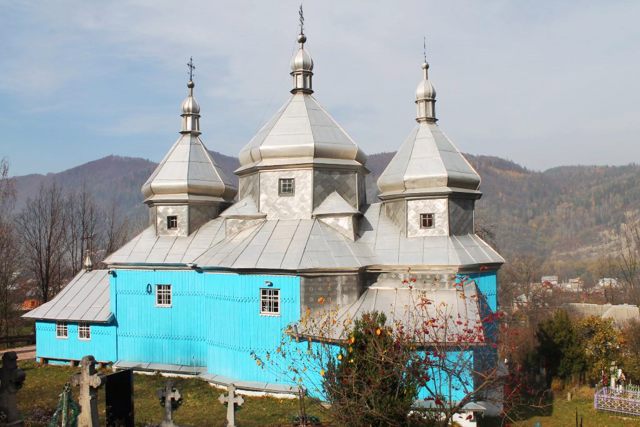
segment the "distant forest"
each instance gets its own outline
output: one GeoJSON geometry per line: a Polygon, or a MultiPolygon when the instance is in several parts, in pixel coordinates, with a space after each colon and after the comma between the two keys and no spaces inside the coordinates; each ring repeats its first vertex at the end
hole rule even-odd
{"type": "MultiPolygon", "coordinates": [[[[538,259],[545,273],[565,276],[596,274],[585,272],[595,259],[602,259],[618,249],[617,234],[622,224],[636,222],[640,216],[640,166],[634,164],[625,166],[571,166],[559,167],[540,172],[529,170],[513,162],[496,157],[465,155],[481,175],[483,198],[477,203],[476,220],[482,236],[495,246],[508,259],[520,256],[530,256],[538,259]]],[[[41,175],[37,174],[15,177],[16,191],[15,211],[22,209],[28,199],[36,196],[42,184],[56,183],[64,190],[77,191],[83,187],[89,189],[97,202],[107,209],[117,206],[120,215],[127,218],[134,232],[143,229],[147,220],[146,208],[142,203],[141,186],[157,165],[145,159],[109,156],[56,174],[41,175]]],[[[368,201],[375,201],[377,192],[375,181],[394,153],[377,153],[369,156],[367,165],[371,172],[368,177],[368,201]]],[[[233,172],[238,165],[238,159],[213,152],[216,161],[228,176],[236,178],[233,172]]]]}

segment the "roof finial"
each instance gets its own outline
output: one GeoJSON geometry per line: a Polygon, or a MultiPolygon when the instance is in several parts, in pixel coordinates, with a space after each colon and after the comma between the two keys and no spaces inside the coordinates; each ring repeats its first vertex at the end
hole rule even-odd
{"type": "Polygon", "coordinates": [[[426,36],[423,36],[423,51],[424,63],[428,62],[427,61],[426,54],[426,36]]]}
{"type": "Polygon", "coordinates": [[[304,21],[303,6],[301,2],[299,10],[300,34],[304,34],[304,21]]]}
{"type": "Polygon", "coordinates": [[[193,59],[191,56],[190,59],[188,63],[187,62],[187,66],[189,70],[189,81],[193,81],[193,72],[195,69],[196,68],[194,64],[193,63],[193,59]]]}
{"type": "Polygon", "coordinates": [[[187,64],[189,75],[189,80],[187,86],[189,90],[187,98],[182,102],[182,126],[181,133],[191,133],[200,134],[199,120],[200,116],[200,107],[195,98],[193,92],[195,85],[193,81],[193,73],[196,67],[193,63],[193,59],[191,56],[187,64]]]}
{"type": "Polygon", "coordinates": [[[423,37],[423,57],[424,61],[421,67],[423,71],[423,79],[419,84],[416,93],[417,114],[416,119],[419,122],[434,122],[437,120],[435,114],[435,99],[436,93],[434,88],[429,79],[428,74],[429,65],[426,56],[426,36],[423,37]]]}
{"type": "Polygon", "coordinates": [[[297,40],[300,45],[298,50],[292,59],[291,66],[291,74],[293,78],[293,86],[292,93],[296,93],[300,92],[309,94],[313,92],[312,87],[313,65],[313,61],[308,52],[304,48],[304,44],[307,39],[304,33],[304,17],[302,3],[299,9],[299,19],[300,33],[298,36],[297,40]]]}
{"type": "Polygon", "coordinates": [[[85,258],[83,262],[83,268],[87,271],[91,271],[93,267],[93,263],[90,256],[90,251],[87,249],[85,252],[85,258]]]}

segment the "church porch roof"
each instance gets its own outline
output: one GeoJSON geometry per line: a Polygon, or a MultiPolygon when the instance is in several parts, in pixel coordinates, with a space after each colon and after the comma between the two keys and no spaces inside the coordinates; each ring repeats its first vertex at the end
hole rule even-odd
{"type": "Polygon", "coordinates": [[[109,275],[107,270],[81,270],[58,295],[51,300],[22,316],[38,320],[56,320],[101,323],[106,323],[111,320],[109,284],[109,275]]]}

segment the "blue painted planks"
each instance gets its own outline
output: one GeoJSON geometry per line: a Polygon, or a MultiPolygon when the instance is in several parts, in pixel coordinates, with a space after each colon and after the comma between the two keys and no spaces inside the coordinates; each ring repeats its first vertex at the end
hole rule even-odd
{"type": "Polygon", "coordinates": [[[86,355],[93,355],[97,361],[104,362],[112,362],[117,360],[116,353],[116,336],[115,325],[111,324],[106,325],[100,324],[90,324],[91,336],[91,340],[82,340],[78,339],[78,327],[77,323],[68,323],[68,334],[67,338],[56,338],[56,323],[49,321],[36,321],[36,358],[54,359],[63,360],[79,360],[86,355]]]}

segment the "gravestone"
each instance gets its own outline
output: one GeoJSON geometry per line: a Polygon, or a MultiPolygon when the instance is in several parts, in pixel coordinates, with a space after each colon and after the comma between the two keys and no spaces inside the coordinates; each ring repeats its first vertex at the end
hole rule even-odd
{"type": "Polygon", "coordinates": [[[157,396],[159,397],[161,406],[165,407],[165,415],[163,420],[160,425],[160,427],[178,427],[172,420],[173,411],[177,410],[182,403],[182,398],[178,390],[174,386],[173,381],[167,381],[164,389],[159,389],[157,392],[157,396]]]}
{"type": "Polygon", "coordinates": [[[127,369],[110,374],[105,377],[105,392],[106,414],[106,425],[109,427],[134,427],[134,421],[133,379],[133,370],[127,369]]]}
{"type": "Polygon", "coordinates": [[[80,390],[79,397],[79,403],[81,410],[78,419],[78,427],[99,427],[99,421],[97,399],[97,390],[103,383],[102,377],[96,373],[95,364],[96,362],[94,357],[90,355],[83,357],[80,364],[81,372],[73,376],[71,380],[72,385],[79,386],[80,390]]]}
{"type": "Polygon", "coordinates": [[[235,396],[235,386],[232,384],[230,384],[227,389],[228,391],[228,395],[220,394],[219,399],[220,403],[223,404],[227,403],[227,427],[235,427],[235,405],[241,406],[244,402],[243,396],[235,396]]]}
{"type": "Polygon", "coordinates": [[[16,393],[21,388],[26,376],[23,370],[17,367],[17,356],[15,352],[5,352],[2,357],[2,366],[0,369],[0,425],[7,426],[22,426],[23,422],[22,417],[17,407],[16,393]]]}

